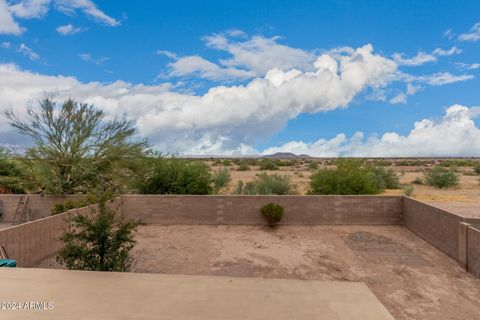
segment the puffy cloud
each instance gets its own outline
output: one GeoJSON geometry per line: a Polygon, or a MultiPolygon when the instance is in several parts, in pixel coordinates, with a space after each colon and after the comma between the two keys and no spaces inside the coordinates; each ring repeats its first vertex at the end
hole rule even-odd
{"type": "Polygon", "coordinates": [[[39,59],[41,57],[36,53],[24,43],[23,43],[18,47],[17,52],[18,52],[29,58],[30,60],[34,61],[39,59]]]}
{"type": "Polygon", "coordinates": [[[380,137],[372,136],[366,139],[363,133],[357,132],[350,139],[344,134],[339,134],[331,140],[321,139],[311,143],[300,141],[289,142],[279,147],[274,147],[264,150],[262,154],[269,154],[277,152],[292,152],[298,154],[308,154],[313,156],[332,157],[340,155],[362,157],[392,157],[415,156],[480,156],[480,129],[475,125],[474,118],[480,115],[480,107],[469,108],[461,105],[453,105],[447,109],[445,115],[439,120],[424,119],[415,123],[414,127],[408,134],[404,136],[394,132],[387,132],[380,137]]]}
{"type": "Polygon", "coordinates": [[[269,70],[276,68],[286,71],[292,69],[297,69],[303,71],[314,71],[313,62],[317,59],[315,55],[304,50],[290,47],[278,43],[279,37],[267,38],[260,36],[254,36],[250,38],[243,31],[237,30],[230,30],[225,32],[204,37],[205,44],[211,48],[229,53],[231,57],[227,59],[222,59],[217,63],[205,59],[197,55],[179,57],[174,53],[162,50],[156,52],[176,60],[167,65],[167,71],[159,75],[162,77],[196,77],[215,81],[222,80],[242,80],[265,76],[269,70]]]}
{"type": "Polygon", "coordinates": [[[60,26],[56,28],[56,31],[60,34],[65,36],[66,35],[71,35],[79,33],[86,31],[86,29],[81,27],[75,27],[71,24],[67,24],[67,25],[60,26]]]}
{"type": "Polygon", "coordinates": [[[9,6],[9,10],[17,17],[25,19],[39,18],[45,15],[48,11],[51,0],[24,0],[9,6]]]}
{"type": "MultiPolygon", "coordinates": [[[[304,71],[313,71],[312,64],[316,59],[315,55],[304,50],[283,45],[278,43],[279,37],[267,38],[260,36],[254,36],[245,40],[241,41],[229,38],[226,34],[216,34],[205,37],[206,44],[210,47],[227,52],[233,57],[221,60],[221,64],[228,67],[241,68],[252,71],[258,76],[263,76],[270,70],[274,68],[285,70],[289,70],[294,68],[304,71]]],[[[229,35],[233,34],[230,31],[229,35]]]]}
{"type": "Polygon", "coordinates": [[[436,48],[433,52],[434,55],[439,56],[450,56],[462,53],[462,50],[454,46],[454,47],[451,48],[447,50],[440,48],[436,48]]]}
{"type": "Polygon", "coordinates": [[[7,41],[3,42],[0,44],[0,46],[1,48],[6,49],[10,49],[11,45],[11,43],[7,41]]]}
{"type": "Polygon", "coordinates": [[[11,13],[5,0],[0,0],[0,34],[7,34],[20,35],[23,31],[23,30],[14,19],[11,13]]]}
{"type": "MultiPolygon", "coordinates": [[[[142,136],[148,137],[157,148],[163,151],[183,153],[210,154],[254,152],[250,146],[260,139],[268,137],[282,129],[288,121],[302,113],[316,113],[345,107],[361,92],[368,88],[382,88],[392,81],[397,70],[395,62],[374,53],[371,44],[355,49],[351,54],[334,57],[328,54],[324,54],[317,58],[311,67],[312,71],[271,69],[264,77],[256,78],[244,85],[211,87],[204,95],[183,94],[172,91],[172,85],[164,84],[155,86],[135,85],[119,81],[109,84],[95,82],[83,83],[72,77],[41,75],[22,70],[14,65],[0,65],[0,96],[4,97],[2,107],[11,106],[16,110],[23,110],[26,102],[30,99],[38,97],[45,91],[56,91],[60,100],[69,97],[101,106],[109,116],[127,114],[134,120],[142,136]]],[[[0,131],[6,131],[7,127],[0,123],[0,131]]]]}
{"type": "Polygon", "coordinates": [[[458,38],[458,40],[463,41],[468,41],[475,42],[480,40],[480,22],[479,22],[475,24],[474,24],[468,33],[464,33],[459,35],[458,38]]]}

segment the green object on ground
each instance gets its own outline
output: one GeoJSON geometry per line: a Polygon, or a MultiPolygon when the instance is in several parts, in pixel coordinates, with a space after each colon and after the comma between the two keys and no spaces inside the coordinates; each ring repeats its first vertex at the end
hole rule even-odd
{"type": "Polygon", "coordinates": [[[17,266],[16,260],[10,259],[4,259],[0,260],[0,267],[16,267],[16,264],[17,266]]]}

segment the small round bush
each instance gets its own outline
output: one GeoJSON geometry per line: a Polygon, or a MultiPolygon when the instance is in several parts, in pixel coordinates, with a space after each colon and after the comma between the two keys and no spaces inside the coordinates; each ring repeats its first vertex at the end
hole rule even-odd
{"type": "Polygon", "coordinates": [[[280,205],[272,203],[268,203],[261,208],[261,212],[263,216],[267,222],[269,226],[273,228],[274,227],[282,220],[284,213],[284,208],[280,205]]]}
{"type": "Polygon", "coordinates": [[[476,174],[480,174],[480,163],[476,163],[474,166],[474,170],[476,174]]]}
{"type": "Polygon", "coordinates": [[[273,170],[277,170],[279,169],[277,165],[272,160],[268,159],[262,159],[260,163],[260,170],[265,171],[273,170]]]}
{"type": "Polygon", "coordinates": [[[237,171],[249,171],[250,169],[249,165],[246,163],[240,163],[238,167],[237,166],[237,171]]]}
{"type": "Polygon", "coordinates": [[[444,188],[453,187],[458,185],[459,178],[457,173],[454,170],[445,168],[440,166],[433,167],[433,169],[426,173],[424,179],[427,184],[435,187],[440,189],[444,188]]]}
{"type": "Polygon", "coordinates": [[[317,170],[319,167],[318,163],[314,161],[310,162],[309,161],[308,168],[308,169],[313,170],[317,170]]]}

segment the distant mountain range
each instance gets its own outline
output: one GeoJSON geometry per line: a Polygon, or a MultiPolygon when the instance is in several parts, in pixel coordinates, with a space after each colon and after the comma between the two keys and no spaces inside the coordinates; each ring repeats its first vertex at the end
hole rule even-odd
{"type": "Polygon", "coordinates": [[[287,152],[279,152],[269,155],[265,155],[261,157],[263,158],[274,159],[299,159],[312,158],[308,155],[304,154],[297,155],[293,153],[287,152]]]}

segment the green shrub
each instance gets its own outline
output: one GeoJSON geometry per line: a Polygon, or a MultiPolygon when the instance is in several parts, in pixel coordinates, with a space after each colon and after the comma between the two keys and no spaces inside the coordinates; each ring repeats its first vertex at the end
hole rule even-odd
{"type": "Polygon", "coordinates": [[[476,174],[480,174],[480,163],[478,162],[477,162],[474,167],[474,170],[476,174]]]}
{"type": "Polygon", "coordinates": [[[440,166],[437,166],[425,173],[424,178],[426,183],[439,189],[444,188],[452,187],[457,185],[459,180],[459,176],[454,170],[445,168],[440,166]]]}
{"type": "Polygon", "coordinates": [[[138,224],[133,221],[124,221],[116,216],[115,212],[107,208],[104,202],[100,202],[97,216],[91,218],[83,215],[78,215],[73,218],[73,229],[63,234],[62,238],[63,246],[57,256],[57,261],[71,270],[110,271],[122,272],[129,270],[132,260],[130,253],[134,246],[135,242],[133,234],[138,224]]]}
{"type": "Polygon", "coordinates": [[[228,184],[231,180],[231,176],[228,170],[226,169],[222,169],[216,172],[215,172],[213,176],[214,188],[215,193],[218,193],[220,189],[228,185],[228,184]]]}
{"type": "Polygon", "coordinates": [[[246,163],[244,162],[242,162],[238,165],[237,170],[238,171],[249,171],[250,169],[249,165],[246,163]]]}
{"type": "Polygon", "coordinates": [[[374,175],[378,185],[379,189],[399,189],[400,187],[400,183],[399,179],[395,173],[393,169],[386,169],[383,167],[375,167],[373,170],[374,175]]]}
{"type": "Polygon", "coordinates": [[[309,194],[325,194],[348,195],[371,194],[375,194],[379,193],[383,190],[380,184],[383,181],[375,174],[370,166],[366,165],[364,161],[359,159],[338,159],[336,162],[336,169],[321,169],[310,177],[310,187],[309,194]]]}
{"type": "Polygon", "coordinates": [[[212,193],[212,185],[211,187],[212,178],[208,166],[201,162],[191,162],[183,159],[167,158],[159,158],[154,162],[151,175],[139,183],[139,191],[144,194],[208,194],[212,193]]]}
{"type": "Polygon", "coordinates": [[[297,163],[293,160],[277,160],[273,163],[275,163],[275,165],[280,167],[283,166],[293,166],[297,163]]]}
{"type": "Polygon", "coordinates": [[[267,222],[269,226],[273,228],[274,227],[282,220],[284,213],[284,208],[280,205],[272,203],[268,203],[261,208],[261,213],[264,218],[267,222]]]}
{"type": "Polygon", "coordinates": [[[403,185],[404,195],[408,196],[411,196],[412,195],[414,191],[414,187],[410,185],[405,185],[404,187],[403,185]]]}
{"type": "Polygon", "coordinates": [[[277,174],[273,174],[261,173],[253,182],[256,190],[256,194],[265,195],[283,195],[292,194],[294,190],[293,185],[292,185],[288,176],[282,176],[277,174]]]}
{"type": "Polygon", "coordinates": [[[51,211],[53,216],[54,215],[59,214],[67,211],[72,209],[79,208],[94,204],[98,202],[94,196],[92,195],[87,195],[89,196],[78,199],[67,199],[65,202],[61,203],[55,203],[51,211]]]}
{"type": "Polygon", "coordinates": [[[319,167],[318,163],[316,161],[312,161],[308,163],[308,169],[313,170],[317,170],[319,167]]]}
{"type": "Polygon", "coordinates": [[[274,170],[278,170],[278,167],[272,160],[268,159],[262,159],[260,162],[260,170],[266,170],[264,171],[274,170]]]}
{"type": "Polygon", "coordinates": [[[441,160],[438,165],[444,167],[471,167],[475,165],[475,162],[471,160],[465,159],[454,159],[452,160],[441,160]]]}
{"type": "Polygon", "coordinates": [[[222,165],[225,166],[231,166],[232,164],[231,160],[227,159],[225,159],[222,161],[222,165]]]}
{"type": "Polygon", "coordinates": [[[390,166],[392,165],[392,161],[384,160],[375,160],[374,163],[375,166],[380,166],[384,167],[386,166],[390,166]]]}
{"type": "Polygon", "coordinates": [[[424,180],[420,177],[416,177],[412,182],[413,184],[422,185],[424,184],[424,180]]]}

